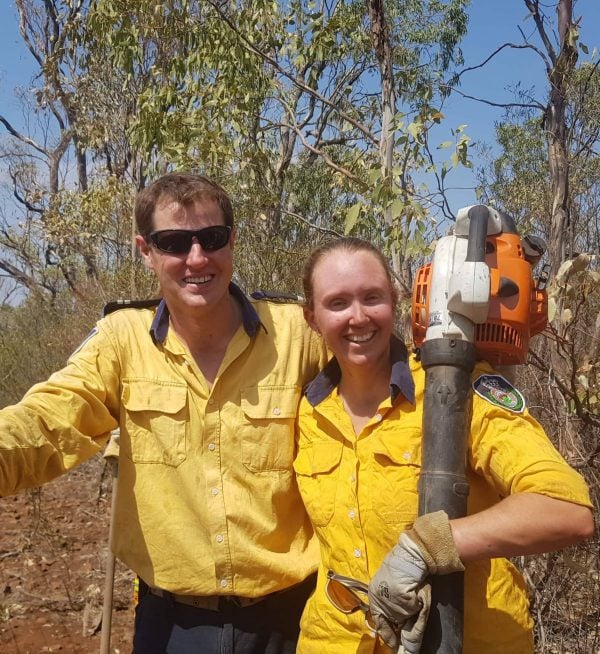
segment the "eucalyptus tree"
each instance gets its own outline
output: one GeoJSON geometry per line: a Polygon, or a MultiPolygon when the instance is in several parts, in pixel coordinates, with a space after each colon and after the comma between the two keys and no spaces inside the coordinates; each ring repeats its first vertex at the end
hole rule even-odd
{"type": "Polygon", "coordinates": [[[536,49],[543,61],[549,85],[548,101],[544,111],[543,124],[546,136],[548,152],[548,162],[551,175],[552,193],[552,221],[549,236],[549,248],[551,272],[555,274],[566,256],[571,256],[573,252],[573,221],[570,215],[570,197],[569,192],[570,170],[567,119],[568,95],[575,73],[578,57],[578,43],[579,35],[578,26],[573,13],[574,7],[574,0],[560,0],[555,3],[556,21],[548,15],[546,5],[538,0],[523,0],[533,20],[543,49],[536,49]]]}
{"type": "MultiPolygon", "coordinates": [[[[597,54],[578,40],[578,29],[585,16],[575,19],[570,10],[557,13],[557,24],[535,4],[534,27],[546,34],[540,54],[547,67],[549,87],[546,102],[538,102],[539,106],[510,111],[498,125],[496,131],[500,152],[480,174],[483,201],[493,200],[514,215],[522,228],[535,232],[549,240],[547,260],[553,273],[549,286],[549,325],[530,351],[529,364],[520,372],[531,406],[565,457],[586,476],[596,507],[600,501],[600,268],[600,159],[597,152],[600,145],[600,66],[597,54]],[[558,34],[559,44],[551,41],[558,34]]],[[[596,570],[598,539],[563,557],[547,556],[526,563],[537,615],[539,651],[596,651],[600,642],[599,622],[591,617],[600,588],[596,570]],[[563,589],[577,587],[578,605],[575,611],[566,611],[572,599],[563,589]]],[[[525,98],[525,104],[533,105],[532,98],[525,98]]],[[[560,9],[562,0],[553,6],[560,9]]]]}
{"type": "MultiPolygon", "coordinates": [[[[319,2],[258,0],[237,2],[181,0],[150,1],[98,0],[90,24],[97,40],[109,44],[115,68],[135,78],[141,70],[151,70],[151,79],[140,95],[131,139],[150,155],[155,171],[169,165],[198,168],[221,180],[234,192],[243,217],[242,226],[249,225],[283,250],[294,250],[307,236],[307,225],[318,229],[360,233],[396,247],[395,267],[402,282],[409,287],[409,263],[404,254],[408,237],[425,228],[427,212],[435,208],[435,198],[415,181],[415,171],[421,173],[433,163],[427,130],[441,120],[442,78],[461,57],[458,45],[466,29],[465,0],[357,1],[323,0],[319,2]],[[324,173],[329,187],[329,208],[310,202],[311,194],[293,185],[300,181],[319,187],[324,173]]],[[[459,143],[464,159],[466,140],[459,143]]]]}
{"type": "MultiPolygon", "coordinates": [[[[0,268],[22,288],[54,298],[65,284],[76,295],[97,294],[112,270],[117,270],[131,258],[131,195],[142,185],[145,163],[131,146],[128,132],[131,115],[135,113],[139,86],[132,86],[110,66],[102,44],[94,43],[87,28],[91,0],[16,0],[21,37],[37,66],[37,73],[21,96],[25,120],[22,128],[0,113],[0,122],[4,128],[4,138],[0,146],[3,170],[10,181],[9,197],[3,207],[0,232],[0,268]]],[[[144,84],[143,76],[137,76],[136,84],[144,84]]]]}

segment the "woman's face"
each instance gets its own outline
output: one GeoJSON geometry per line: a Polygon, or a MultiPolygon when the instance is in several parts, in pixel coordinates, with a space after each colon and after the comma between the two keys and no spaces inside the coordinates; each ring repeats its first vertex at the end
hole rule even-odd
{"type": "Polygon", "coordinates": [[[357,366],[375,366],[388,360],[390,338],[393,330],[394,314],[392,294],[387,274],[381,263],[373,253],[366,251],[333,250],[323,255],[313,270],[313,306],[305,309],[306,320],[315,331],[320,332],[342,368],[346,365],[357,366]]]}

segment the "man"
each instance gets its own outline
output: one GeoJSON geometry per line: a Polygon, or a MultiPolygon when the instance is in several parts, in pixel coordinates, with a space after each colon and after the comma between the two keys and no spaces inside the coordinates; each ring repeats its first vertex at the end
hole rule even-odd
{"type": "Polygon", "coordinates": [[[136,614],[134,649],[137,654],[203,652],[294,653],[300,614],[314,583],[317,555],[311,527],[300,500],[291,467],[294,451],[294,419],[303,384],[314,376],[325,356],[322,344],[307,331],[299,306],[252,302],[231,282],[235,236],[231,203],[222,188],[202,176],[176,173],[165,175],[140,193],[135,204],[136,242],[146,266],[157,274],[163,299],[153,308],[119,310],[103,318],[63,369],[31,389],[19,404],[0,411],[0,495],[46,482],[100,451],[113,429],[120,428],[119,487],[114,545],[115,554],[143,580],[136,614]]]}

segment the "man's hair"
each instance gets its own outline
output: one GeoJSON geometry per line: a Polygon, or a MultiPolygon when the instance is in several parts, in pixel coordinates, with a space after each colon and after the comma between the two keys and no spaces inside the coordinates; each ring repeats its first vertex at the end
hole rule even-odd
{"type": "Polygon", "coordinates": [[[329,253],[336,251],[345,251],[350,257],[353,253],[360,252],[366,252],[371,254],[377,259],[385,273],[388,280],[392,299],[392,304],[395,310],[398,300],[398,291],[394,281],[393,273],[389,264],[381,251],[371,243],[365,240],[354,237],[341,237],[327,242],[313,250],[310,254],[304,265],[303,273],[302,277],[305,306],[311,309],[313,308],[313,294],[314,270],[318,263],[329,253]]]}
{"type": "Polygon", "coordinates": [[[141,236],[147,239],[154,228],[154,212],[159,201],[170,200],[187,207],[197,201],[214,201],[221,209],[225,225],[234,228],[233,208],[230,200],[224,189],[215,182],[202,175],[176,172],[163,175],[147,187],[140,191],[135,201],[134,214],[137,230],[141,236]]]}

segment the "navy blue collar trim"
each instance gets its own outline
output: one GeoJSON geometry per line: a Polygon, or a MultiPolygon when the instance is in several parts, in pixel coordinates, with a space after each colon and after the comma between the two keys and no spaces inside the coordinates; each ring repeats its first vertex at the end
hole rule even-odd
{"type": "MultiPolygon", "coordinates": [[[[262,324],[256,310],[240,288],[235,284],[232,281],[229,286],[229,293],[236,299],[240,305],[242,310],[242,321],[245,330],[250,337],[254,337],[261,326],[266,330],[262,324]]],[[[169,310],[163,298],[159,304],[150,329],[150,335],[155,343],[164,343],[169,329],[169,310]]]]}
{"type": "MultiPolygon", "coordinates": [[[[390,343],[390,361],[392,365],[390,380],[390,395],[393,403],[400,393],[412,404],[415,405],[415,386],[408,362],[408,352],[406,346],[397,337],[393,336],[390,343]]],[[[306,398],[312,406],[316,406],[332,393],[334,388],[339,384],[341,377],[341,370],[335,357],[330,360],[319,374],[308,385],[305,390],[306,398]]]]}

